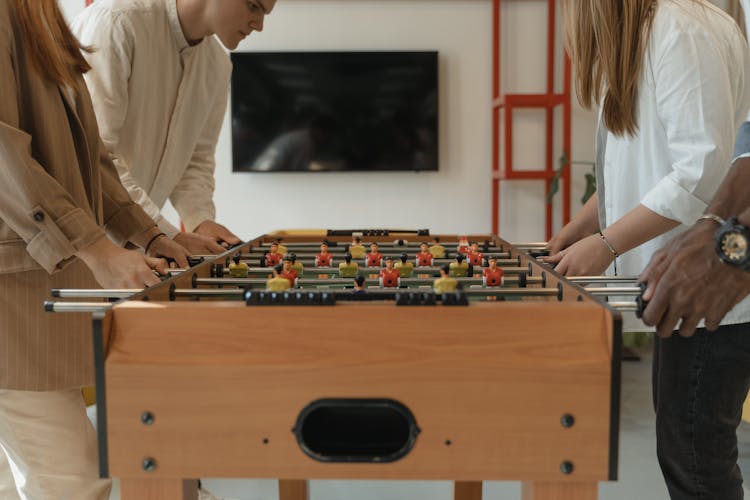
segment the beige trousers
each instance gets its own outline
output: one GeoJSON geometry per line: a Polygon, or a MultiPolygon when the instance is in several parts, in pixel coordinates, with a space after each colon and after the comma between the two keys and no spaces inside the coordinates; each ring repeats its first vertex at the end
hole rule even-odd
{"type": "Polygon", "coordinates": [[[87,417],[80,389],[42,392],[0,390],[0,500],[108,500],[112,481],[98,479],[97,435],[87,417]]]}

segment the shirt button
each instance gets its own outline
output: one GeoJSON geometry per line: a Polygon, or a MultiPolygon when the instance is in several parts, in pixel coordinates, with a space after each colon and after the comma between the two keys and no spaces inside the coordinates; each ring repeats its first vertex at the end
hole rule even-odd
{"type": "Polygon", "coordinates": [[[33,216],[34,218],[37,222],[42,222],[44,219],[44,213],[40,211],[36,211],[38,212],[34,212],[33,216]]]}

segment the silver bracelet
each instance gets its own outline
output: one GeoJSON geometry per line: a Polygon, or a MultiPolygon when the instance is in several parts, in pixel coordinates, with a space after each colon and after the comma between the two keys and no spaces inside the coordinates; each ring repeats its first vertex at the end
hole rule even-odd
{"type": "Polygon", "coordinates": [[[702,220],[709,220],[713,221],[717,223],[721,226],[723,226],[726,222],[724,219],[714,214],[708,213],[706,213],[697,219],[696,223],[700,222],[702,220]]]}

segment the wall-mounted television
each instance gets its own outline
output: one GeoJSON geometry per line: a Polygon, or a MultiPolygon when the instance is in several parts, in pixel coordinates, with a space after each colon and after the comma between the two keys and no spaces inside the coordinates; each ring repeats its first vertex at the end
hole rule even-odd
{"type": "Polygon", "coordinates": [[[438,171],[438,52],[379,52],[255,52],[233,53],[232,114],[233,171],[238,172],[438,171]]]}

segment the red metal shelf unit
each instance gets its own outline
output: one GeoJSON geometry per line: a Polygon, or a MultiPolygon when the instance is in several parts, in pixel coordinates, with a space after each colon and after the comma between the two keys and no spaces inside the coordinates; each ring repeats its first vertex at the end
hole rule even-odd
{"type": "MultiPolygon", "coordinates": [[[[547,71],[546,94],[501,94],[500,88],[501,56],[501,40],[500,17],[502,0],[493,0],[493,121],[492,186],[492,232],[499,235],[500,207],[500,182],[504,180],[534,179],[545,181],[545,192],[549,192],[552,179],[555,173],[556,162],[553,157],[554,143],[554,109],[559,106],[563,106],[562,129],[563,153],[570,159],[571,143],[571,65],[568,56],[564,54],[563,75],[563,93],[555,93],[555,56],[556,0],[544,0],[548,3],[547,36],[547,71]],[[517,108],[545,109],[545,170],[515,170],[513,163],[513,111],[517,108]],[[505,151],[503,169],[500,164],[500,111],[505,110],[504,121],[504,129],[505,151]]],[[[566,168],[562,175],[562,200],[563,224],[569,222],[571,202],[570,168],[566,168]]],[[[553,227],[553,204],[546,204],[546,239],[551,238],[553,227]]]]}

